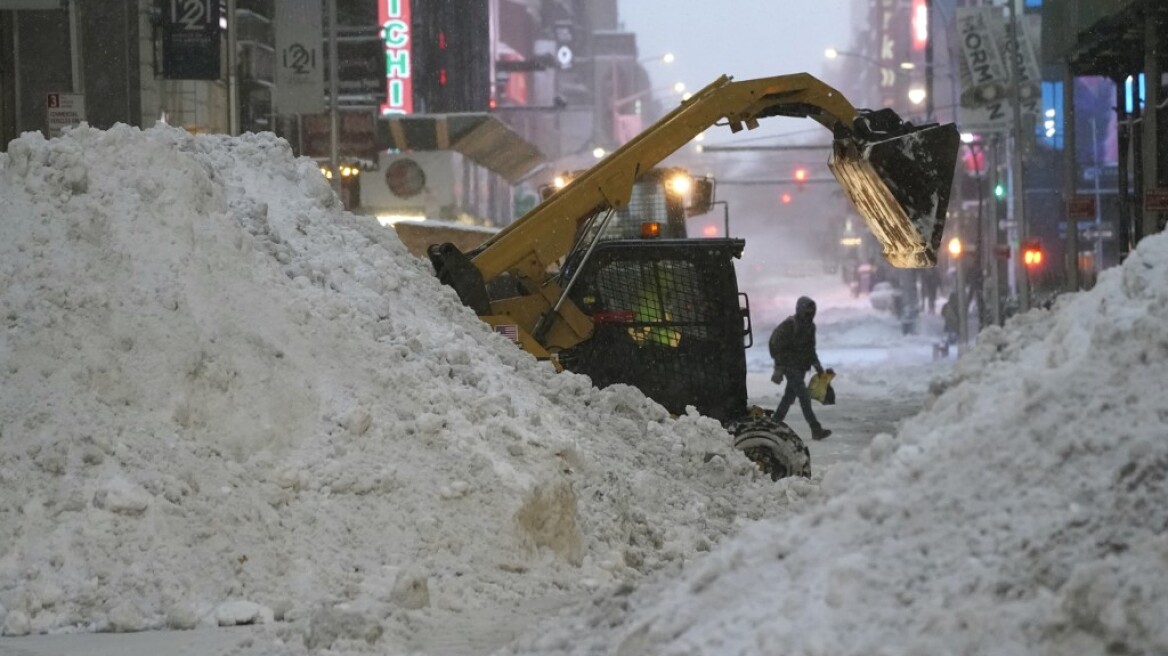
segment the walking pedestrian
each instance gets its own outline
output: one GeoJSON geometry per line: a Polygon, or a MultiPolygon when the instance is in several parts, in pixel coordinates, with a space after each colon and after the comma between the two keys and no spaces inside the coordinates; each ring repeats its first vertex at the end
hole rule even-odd
{"type": "Polygon", "coordinates": [[[816,328],[814,322],[816,304],[811,298],[804,296],[797,300],[795,314],[782,321],[769,338],[770,353],[775,363],[775,373],[772,380],[778,384],[784,377],[788,384],[773,416],[778,421],[784,421],[791,405],[798,399],[803,414],[811,429],[813,439],[820,440],[830,436],[832,431],[823,428],[814,413],[805,380],[806,372],[813,367],[820,374],[825,373],[816,352],[816,328]]]}

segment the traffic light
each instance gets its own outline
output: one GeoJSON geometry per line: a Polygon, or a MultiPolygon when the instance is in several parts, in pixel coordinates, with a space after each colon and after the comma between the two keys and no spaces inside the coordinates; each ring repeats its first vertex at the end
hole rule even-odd
{"type": "Polygon", "coordinates": [[[1033,269],[1041,266],[1044,258],[1042,247],[1040,241],[1035,239],[1032,239],[1023,241],[1022,248],[1023,262],[1028,269],[1033,269]]]}
{"type": "Polygon", "coordinates": [[[1008,204],[1006,201],[1006,185],[1001,181],[994,181],[992,188],[993,199],[991,205],[991,209],[995,218],[999,220],[1003,220],[1007,218],[1008,204]]]}
{"type": "Polygon", "coordinates": [[[495,82],[490,69],[492,49],[488,32],[480,27],[488,23],[490,15],[490,0],[467,0],[460,2],[410,2],[411,20],[409,53],[414,110],[420,113],[482,112],[489,110],[495,82]]]}
{"type": "Polygon", "coordinates": [[[805,189],[808,176],[807,171],[804,167],[795,168],[794,175],[794,179],[797,185],[797,189],[801,191],[805,189]]]}
{"type": "Polygon", "coordinates": [[[780,197],[781,203],[785,205],[792,203],[792,198],[791,194],[787,192],[783,192],[780,197]]]}

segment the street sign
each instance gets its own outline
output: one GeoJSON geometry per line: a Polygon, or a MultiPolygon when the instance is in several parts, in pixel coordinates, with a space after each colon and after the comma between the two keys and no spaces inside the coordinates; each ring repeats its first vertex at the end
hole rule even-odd
{"type": "Polygon", "coordinates": [[[1144,210],[1150,212],[1168,212],[1168,189],[1164,188],[1158,188],[1156,189],[1146,190],[1144,196],[1144,210]]]}
{"type": "Polygon", "coordinates": [[[1068,218],[1073,219],[1087,219],[1096,217],[1096,200],[1094,196],[1075,195],[1067,204],[1066,210],[1068,218]]]}
{"type": "MultiPolygon", "coordinates": [[[[1076,223],[1080,240],[1109,239],[1113,239],[1117,231],[1117,224],[1113,221],[1102,221],[1097,223],[1093,220],[1089,221],[1077,221],[1076,223]]],[[[1065,239],[1067,222],[1058,222],[1058,235],[1059,239],[1065,239]]]]}
{"type": "Polygon", "coordinates": [[[85,94],[67,93],[46,93],[46,109],[48,133],[50,137],[60,136],[63,129],[77,125],[86,120],[85,111],[85,94]]]}
{"type": "Polygon", "coordinates": [[[1108,227],[1103,227],[1099,228],[1090,228],[1081,232],[1082,236],[1087,240],[1107,240],[1114,239],[1115,235],[1113,229],[1108,227]]]}
{"type": "Polygon", "coordinates": [[[570,47],[566,45],[560,45],[556,52],[556,57],[562,69],[567,69],[571,68],[573,57],[573,53],[570,47]]]}

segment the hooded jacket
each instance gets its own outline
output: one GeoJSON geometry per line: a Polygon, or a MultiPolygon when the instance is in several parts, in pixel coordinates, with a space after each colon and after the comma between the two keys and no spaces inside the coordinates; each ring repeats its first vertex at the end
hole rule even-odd
{"type": "Polygon", "coordinates": [[[820,365],[816,350],[816,328],[813,322],[816,311],[816,303],[806,296],[798,298],[795,314],[782,321],[772,334],[769,341],[770,354],[774,360],[776,369],[793,370],[804,373],[809,369],[820,365]]]}

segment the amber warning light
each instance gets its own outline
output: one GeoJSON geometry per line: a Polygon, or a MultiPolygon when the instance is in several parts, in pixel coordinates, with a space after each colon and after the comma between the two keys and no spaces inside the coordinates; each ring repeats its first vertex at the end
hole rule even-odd
{"type": "Polygon", "coordinates": [[[1036,241],[1030,241],[1023,244],[1023,262],[1029,268],[1034,268],[1040,266],[1043,260],[1043,254],[1041,244],[1036,241]]]}

